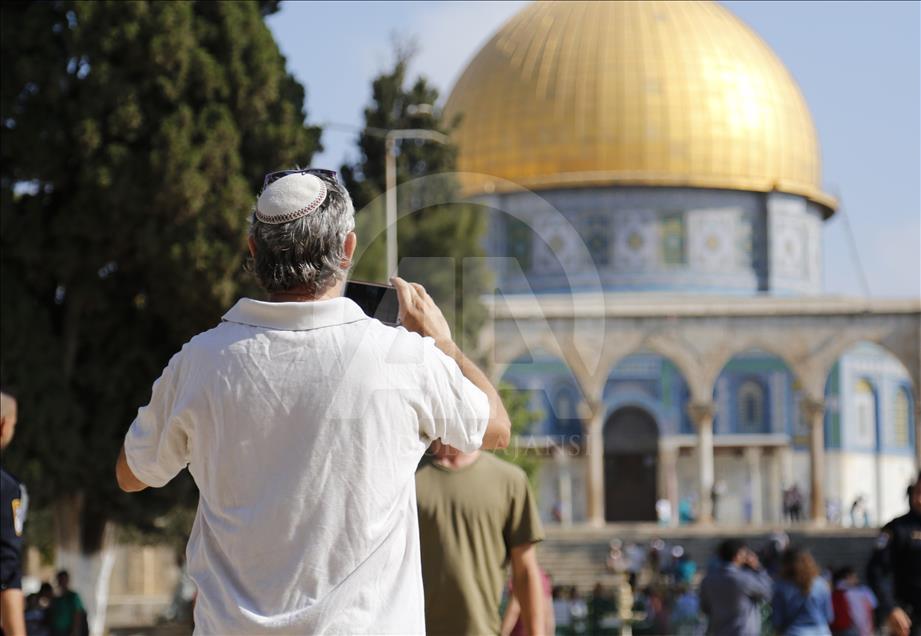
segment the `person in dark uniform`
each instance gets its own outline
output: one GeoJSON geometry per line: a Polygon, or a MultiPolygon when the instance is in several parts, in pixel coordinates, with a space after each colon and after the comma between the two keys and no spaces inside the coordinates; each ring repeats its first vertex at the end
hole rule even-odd
{"type": "Polygon", "coordinates": [[[891,521],[883,527],[867,570],[868,580],[879,601],[880,615],[893,636],[921,636],[921,472],[908,490],[910,510],[905,514],[891,521]]]}
{"type": "MultiPolygon", "coordinates": [[[[0,632],[5,636],[25,636],[25,610],[21,584],[22,565],[21,560],[22,534],[27,505],[26,488],[13,476],[0,466],[0,632]]],[[[13,436],[16,423],[16,401],[6,393],[0,393],[0,450],[4,450],[9,444],[13,436]]]]}

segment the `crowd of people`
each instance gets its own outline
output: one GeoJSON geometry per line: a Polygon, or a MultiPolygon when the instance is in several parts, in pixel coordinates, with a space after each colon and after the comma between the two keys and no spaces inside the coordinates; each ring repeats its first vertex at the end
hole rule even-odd
{"type": "Polygon", "coordinates": [[[882,633],[898,636],[921,635],[918,607],[921,588],[921,474],[908,491],[910,511],[884,527],[867,563],[817,563],[810,551],[791,544],[786,533],[776,532],[760,546],[750,546],[738,539],[725,539],[701,569],[682,547],[656,538],[647,545],[612,540],[606,562],[607,570],[622,577],[628,586],[627,595],[613,585],[596,584],[591,593],[583,595],[572,586],[553,587],[553,603],[557,635],[615,634],[628,621],[634,634],[757,636],[775,634],[783,636],[871,636],[882,633]]]}
{"type": "Polygon", "coordinates": [[[554,586],[552,596],[556,633],[561,636],[584,634],[619,634],[625,622],[629,622],[633,634],[701,635],[706,633],[743,635],[780,634],[798,635],[873,636],[881,622],[876,616],[879,605],[876,595],[860,578],[855,567],[848,565],[822,570],[808,551],[787,544],[785,535],[777,534],[756,552],[737,539],[724,540],[703,572],[698,572],[697,563],[686,555],[680,544],[669,548],[658,538],[646,548],[634,543],[621,550],[619,541],[613,541],[607,568],[625,575],[630,594],[624,595],[617,586],[598,583],[590,593],[582,594],[573,586],[554,586]],[[619,551],[640,554],[641,558],[620,560],[619,551]],[[619,606],[623,601],[631,604],[626,616],[619,606]]]}
{"type": "Polygon", "coordinates": [[[89,632],[87,614],[81,598],[78,593],[70,587],[70,577],[68,571],[62,570],[56,574],[57,591],[48,581],[42,583],[38,592],[29,595],[25,600],[25,625],[28,636],[87,636],[89,632]]]}

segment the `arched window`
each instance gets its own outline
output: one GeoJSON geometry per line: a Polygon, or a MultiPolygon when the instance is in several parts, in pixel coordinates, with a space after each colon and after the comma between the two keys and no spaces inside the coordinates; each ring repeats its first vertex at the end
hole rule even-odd
{"type": "Polygon", "coordinates": [[[894,447],[901,448],[908,447],[910,442],[909,428],[910,422],[910,401],[906,390],[903,386],[896,391],[893,412],[893,437],[892,442],[894,447]]]}
{"type": "Polygon", "coordinates": [[[554,402],[554,417],[557,422],[565,421],[575,418],[575,414],[576,406],[571,391],[568,387],[564,387],[557,390],[554,402]]]}
{"type": "Polygon", "coordinates": [[[741,384],[738,393],[738,413],[739,431],[749,433],[759,433],[765,431],[764,421],[765,417],[764,390],[759,382],[752,380],[747,380],[741,384]]]}
{"type": "Polygon", "coordinates": [[[876,437],[876,401],[872,385],[867,380],[861,379],[856,384],[854,394],[854,410],[856,421],[854,431],[854,441],[856,445],[867,447],[875,447],[876,437]]]}

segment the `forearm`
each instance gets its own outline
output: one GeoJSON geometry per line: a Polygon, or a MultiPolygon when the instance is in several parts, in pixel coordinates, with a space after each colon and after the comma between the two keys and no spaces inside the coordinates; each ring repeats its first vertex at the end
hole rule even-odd
{"type": "Polygon", "coordinates": [[[511,435],[511,422],[497,390],[486,376],[473,361],[468,358],[452,340],[443,341],[436,341],[436,345],[447,355],[455,360],[463,375],[472,383],[486,394],[489,402],[490,412],[488,425],[483,439],[482,448],[487,450],[508,447],[511,435]]]}
{"type": "Polygon", "coordinates": [[[128,464],[124,444],[120,451],[116,466],[116,477],[119,487],[126,492],[137,492],[145,489],[149,487],[136,477],[128,464]]]}
{"type": "Polygon", "coordinates": [[[23,594],[21,589],[10,588],[0,592],[0,625],[5,636],[26,636],[24,613],[24,601],[23,594]]]}
{"type": "Polygon", "coordinates": [[[509,636],[514,628],[520,616],[521,610],[520,606],[514,594],[512,594],[509,599],[504,613],[500,629],[500,636],[509,636]]]}
{"type": "Polygon", "coordinates": [[[543,602],[541,576],[536,566],[523,568],[514,575],[514,581],[513,585],[520,608],[521,617],[526,633],[530,636],[544,635],[543,622],[543,602]]]}

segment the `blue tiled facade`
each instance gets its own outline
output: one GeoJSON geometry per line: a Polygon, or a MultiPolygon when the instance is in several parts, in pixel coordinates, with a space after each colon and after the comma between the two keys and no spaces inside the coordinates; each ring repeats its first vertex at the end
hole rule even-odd
{"type": "Polygon", "coordinates": [[[778,295],[819,293],[821,280],[821,210],[806,199],[785,194],[679,188],[620,187],[614,188],[589,188],[494,195],[480,200],[492,208],[487,253],[505,260],[496,264],[497,286],[503,293],[591,291],[636,292],[699,292],[729,294],[768,293],[778,295]]]}
{"type": "MultiPolygon", "coordinates": [[[[480,202],[492,209],[486,252],[493,257],[497,291],[502,294],[589,293],[647,292],[793,296],[816,294],[821,290],[821,209],[801,197],[787,194],[662,187],[601,187],[501,194],[480,197],[480,202]]],[[[827,448],[867,453],[910,453],[914,443],[913,405],[907,372],[882,349],[867,345],[843,355],[830,374],[826,391],[825,440],[827,448]],[[864,381],[864,406],[854,407],[857,382],[864,381]]],[[[739,352],[724,366],[714,385],[714,435],[781,435],[797,450],[806,450],[809,438],[800,406],[802,396],[796,379],[782,359],[761,351],[739,352]]],[[[640,407],[654,417],[660,437],[695,434],[685,408],[689,399],[688,384],[672,362],[656,353],[641,351],[622,359],[610,372],[602,397],[607,416],[624,407],[640,407]]],[[[544,414],[529,433],[577,440],[582,431],[578,405],[582,399],[575,379],[562,361],[538,353],[528,364],[512,364],[504,379],[530,392],[532,407],[544,414]]]]}

